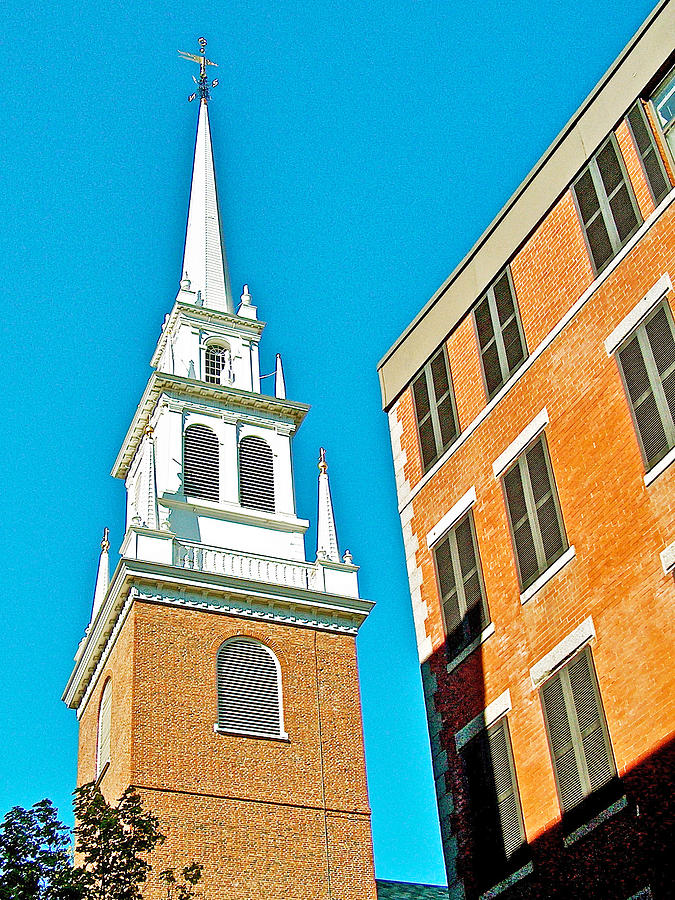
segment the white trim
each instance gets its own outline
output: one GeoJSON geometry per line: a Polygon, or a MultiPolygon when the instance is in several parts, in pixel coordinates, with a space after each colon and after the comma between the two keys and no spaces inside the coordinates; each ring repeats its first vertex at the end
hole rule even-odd
{"type": "Polygon", "coordinates": [[[495,631],[495,625],[491,621],[477,638],[466,647],[447,664],[447,672],[450,673],[460,665],[469,655],[489,638],[495,631]]]}
{"type": "Polygon", "coordinates": [[[520,433],[499,456],[493,463],[492,467],[495,478],[499,478],[506,469],[520,454],[544,429],[549,422],[549,416],[546,408],[543,408],[533,419],[520,433]]]}
{"type": "Polygon", "coordinates": [[[587,822],[576,829],[564,838],[564,846],[568,847],[591,832],[601,824],[627,807],[628,803],[627,796],[625,795],[602,811],[587,822]]]}
{"type": "Polygon", "coordinates": [[[477,429],[503,398],[524,376],[529,369],[570,323],[617,267],[657,221],[675,199],[674,187],[612,261],[581,295],[493,398],[408,493],[399,503],[399,514],[404,510],[444,464],[452,457],[477,429]]]}
{"type": "Polygon", "coordinates": [[[641,322],[651,311],[672,289],[672,283],[668,273],[660,277],[657,281],[616,327],[604,342],[607,355],[611,356],[629,335],[638,327],[641,322]]]}
{"type": "Polygon", "coordinates": [[[476,503],[476,491],[473,485],[453,506],[427,534],[427,546],[430,548],[476,503]]]}
{"type": "Polygon", "coordinates": [[[654,482],[675,460],[675,446],[652,468],[644,475],[644,482],[647,487],[654,482]]]}
{"type": "Polygon", "coordinates": [[[492,725],[509,712],[512,708],[510,693],[508,688],[481,712],[455,734],[455,742],[458,752],[475,736],[492,725]]]}
{"type": "Polygon", "coordinates": [[[675,571],[675,542],[672,542],[661,551],[660,556],[661,563],[665,574],[669,574],[675,571]]]}
{"type": "Polygon", "coordinates": [[[480,896],[480,900],[491,900],[502,893],[514,884],[533,872],[533,862],[530,861],[519,869],[508,876],[492,888],[484,892],[480,896]]]}
{"type": "Polygon", "coordinates": [[[263,740],[269,740],[290,743],[290,739],[287,733],[283,731],[279,734],[272,734],[268,733],[244,730],[240,730],[222,727],[216,722],[213,727],[214,733],[229,735],[239,737],[245,737],[263,740]]]}
{"type": "Polygon", "coordinates": [[[525,604],[569,562],[574,558],[576,554],[575,547],[572,545],[527,588],[520,596],[521,605],[525,604]]]}
{"type": "Polygon", "coordinates": [[[529,670],[533,686],[537,688],[579,650],[596,637],[595,629],[592,617],[588,617],[561,641],[529,670]]]}

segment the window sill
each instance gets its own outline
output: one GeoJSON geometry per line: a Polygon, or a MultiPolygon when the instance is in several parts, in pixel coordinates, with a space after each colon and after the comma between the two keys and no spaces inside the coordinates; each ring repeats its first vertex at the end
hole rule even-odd
{"type": "Polygon", "coordinates": [[[453,658],[447,665],[447,672],[450,673],[460,665],[469,655],[489,638],[495,631],[494,623],[490,623],[481,633],[478,637],[453,658]]]}
{"type": "Polygon", "coordinates": [[[283,743],[290,743],[290,739],[287,733],[283,733],[279,735],[272,735],[264,733],[223,728],[216,723],[213,727],[215,733],[238,737],[250,738],[254,739],[263,740],[275,741],[283,743]]]}
{"type": "Polygon", "coordinates": [[[624,795],[590,820],[573,831],[564,838],[564,846],[568,847],[584,837],[600,825],[627,807],[628,803],[627,796],[624,795]]]}
{"type": "Polygon", "coordinates": [[[531,861],[526,864],[493,887],[480,895],[480,900],[490,900],[502,893],[519,881],[526,877],[533,872],[533,864],[531,861]]]}
{"type": "Polygon", "coordinates": [[[567,550],[524,591],[520,596],[521,605],[525,604],[543,587],[569,562],[575,557],[576,552],[574,546],[570,546],[567,550]]]}
{"type": "Polygon", "coordinates": [[[111,763],[110,759],[108,759],[103,766],[95,781],[95,786],[99,787],[105,775],[110,767],[111,763]]]}
{"type": "Polygon", "coordinates": [[[656,480],[675,460],[675,446],[648,472],[644,475],[644,482],[647,487],[656,480]]]}

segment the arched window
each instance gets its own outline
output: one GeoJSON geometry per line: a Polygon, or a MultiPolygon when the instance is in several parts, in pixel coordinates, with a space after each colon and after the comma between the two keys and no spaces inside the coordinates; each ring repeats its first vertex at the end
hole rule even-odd
{"type": "Polygon", "coordinates": [[[273,512],[275,507],[274,471],[272,450],[263,439],[253,436],[246,436],[239,443],[239,480],[240,502],[242,506],[273,512]]]}
{"type": "Polygon", "coordinates": [[[205,357],[205,380],[210,383],[221,384],[227,384],[231,382],[231,352],[228,347],[220,345],[211,345],[206,348],[205,357]]]}
{"type": "Polygon", "coordinates": [[[217,655],[218,730],[243,734],[267,737],[284,737],[280,667],[277,659],[271,650],[257,641],[244,637],[235,637],[222,644],[217,655]]]}
{"type": "Polygon", "coordinates": [[[101,697],[99,709],[97,736],[96,777],[98,779],[107,763],[110,762],[111,709],[112,697],[112,684],[111,679],[107,679],[101,697]]]}
{"type": "Polygon", "coordinates": [[[183,466],[184,492],[186,496],[190,496],[218,501],[219,497],[219,457],[218,440],[215,434],[209,427],[199,424],[188,426],[185,432],[184,439],[183,466]]]}

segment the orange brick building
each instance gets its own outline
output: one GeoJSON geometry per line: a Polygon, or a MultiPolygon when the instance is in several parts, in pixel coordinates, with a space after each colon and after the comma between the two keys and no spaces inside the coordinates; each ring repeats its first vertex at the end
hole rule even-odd
{"type": "MultiPolygon", "coordinates": [[[[207,62],[202,41],[201,54],[184,55],[200,64],[198,124],[180,291],[164,325],[151,363],[153,370],[112,471],[127,488],[127,522],[118,565],[109,577],[107,529],[103,542],[91,620],[78,650],[64,699],[79,717],[78,785],[94,780],[113,803],[129,785],[138,790],[146,807],[157,815],[168,840],[152,854],[155,871],[196,861],[204,865],[203,893],[212,900],[376,900],[357,668],[355,635],[373,605],[359,596],[357,569],[348,550],[340,557],[324,452],[319,455],[317,556],[306,560],[304,538],[309,523],[296,515],[291,442],[309,407],[288,399],[279,355],[272,394],[262,392],[257,349],[263,328],[246,285],[235,313],[222,240],[208,110],[207,62]]],[[[158,881],[149,880],[144,896],[167,896],[158,881]]]]}
{"type": "Polygon", "coordinates": [[[401,520],[427,708],[442,836],[451,897],[636,898],[672,896],[672,734],[675,723],[672,670],[675,551],[675,144],[675,3],[661,3],[474,247],[379,364],[384,408],[388,412],[401,520]]]}

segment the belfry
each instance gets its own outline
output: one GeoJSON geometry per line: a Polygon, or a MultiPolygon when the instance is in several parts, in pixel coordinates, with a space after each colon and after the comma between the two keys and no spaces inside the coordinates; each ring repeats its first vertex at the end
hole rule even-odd
{"type": "MultiPolygon", "coordinates": [[[[78,784],[96,780],[110,801],[132,785],[159,819],[168,841],[156,852],[156,869],[198,862],[204,865],[203,895],[211,900],[375,900],[375,886],[354,636],[373,605],[359,596],[357,570],[348,551],[340,558],[324,449],[319,462],[318,544],[315,559],[306,560],[304,536],[310,522],[296,515],[291,442],[309,407],[287,399],[281,357],[277,355],[273,393],[261,391],[258,350],[263,328],[247,284],[235,310],[223,242],[209,119],[205,40],[199,55],[181,54],[200,63],[197,129],[184,254],[178,293],[151,360],[152,372],[111,472],[126,483],[126,527],[115,572],[109,574],[107,529],[102,543],[91,617],[63,698],[79,719],[78,784]]],[[[160,898],[160,886],[149,881],[144,896],[160,898]]]]}

